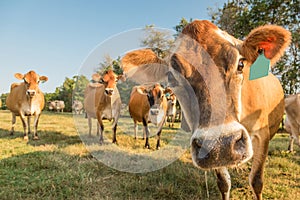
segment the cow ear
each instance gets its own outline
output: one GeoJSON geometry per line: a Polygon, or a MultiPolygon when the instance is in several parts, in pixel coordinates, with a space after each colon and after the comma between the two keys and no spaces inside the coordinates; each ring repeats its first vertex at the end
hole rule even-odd
{"type": "Polygon", "coordinates": [[[43,82],[42,83],[46,82],[48,79],[49,78],[45,76],[41,76],[40,75],[39,80],[43,82]]]}
{"type": "Polygon", "coordinates": [[[244,41],[241,48],[241,53],[249,62],[253,63],[259,55],[258,51],[263,48],[264,54],[266,58],[270,59],[271,63],[271,66],[275,64],[280,58],[290,43],[291,37],[291,33],[283,28],[279,26],[273,25],[266,25],[257,28],[251,31],[244,41]]]}
{"type": "Polygon", "coordinates": [[[137,50],[127,53],[121,60],[121,65],[125,74],[127,78],[133,79],[135,82],[140,83],[155,82],[159,82],[163,79],[166,78],[166,74],[168,70],[168,67],[167,62],[157,57],[157,55],[150,49],[139,49],[141,50],[137,50]]]}
{"type": "Polygon", "coordinates": [[[23,80],[24,79],[24,75],[20,73],[17,73],[13,76],[16,76],[14,77],[20,80],[23,80]]]}

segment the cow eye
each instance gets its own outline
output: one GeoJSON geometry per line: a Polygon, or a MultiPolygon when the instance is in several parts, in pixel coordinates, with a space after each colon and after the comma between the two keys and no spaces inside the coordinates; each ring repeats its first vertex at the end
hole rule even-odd
{"type": "Polygon", "coordinates": [[[237,70],[240,74],[241,73],[243,72],[244,64],[243,62],[245,61],[245,58],[240,58],[242,59],[239,59],[237,70]]]}

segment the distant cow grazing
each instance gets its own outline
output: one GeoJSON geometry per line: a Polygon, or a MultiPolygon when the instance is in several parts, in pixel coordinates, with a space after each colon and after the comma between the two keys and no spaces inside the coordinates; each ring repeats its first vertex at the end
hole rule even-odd
{"type": "Polygon", "coordinates": [[[48,109],[51,111],[63,112],[63,111],[65,107],[65,105],[64,101],[60,100],[56,100],[48,102],[48,109]]]}
{"type": "Polygon", "coordinates": [[[167,107],[166,122],[169,122],[169,127],[174,127],[174,123],[176,118],[177,111],[176,105],[177,107],[177,100],[176,96],[170,88],[168,88],[170,87],[166,88],[164,92],[167,100],[167,107]]]}
{"type": "Polygon", "coordinates": [[[41,112],[44,107],[44,96],[38,85],[40,81],[43,82],[47,81],[49,79],[45,76],[40,76],[33,71],[30,71],[24,75],[16,72],[15,77],[20,80],[25,81],[21,83],[13,83],[11,86],[10,92],[7,97],[6,102],[7,107],[12,113],[12,122],[11,135],[15,134],[14,133],[14,129],[16,121],[16,116],[20,116],[23,125],[24,131],[24,139],[28,141],[28,135],[30,132],[30,117],[34,115],[34,128],[33,139],[38,139],[37,130],[39,120],[41,112]],[[25,120],[27,115],[27,121],[25,120]]]}
{"type": "Polygon", "coordinates": [[[116,86],[117,82],[122,76],[117,76],[112,70],[108,70],[102,77],[98,74],[93,74],[92,78],[92,82],[88,84],[85,91],[84,108],[86,112],[88,119],[89,130],[89,134],[91,137],[92,118],[96,118],[98,123],[97,124],[97,134],[98,136],[100,131],[100,144],[104,143],[103,142],[103,138],[104,126],[102,120],[103,119],[113,120],[112,128],[113,130],[113,138],[112,142],[117,143],[116,135],[117,125],[118,120],[120,115],[121,103],[120,95],[116,86]]]}
{"type": "Polygon", "coordinates": [[[244,41],[239,40],[223,31],[207,20],[195,20],[184,28],[181,36],[177,38],[176,48],[170,60],[160,60],[154,52],[149,49],[136,50],[128,53],[122,58],[122,65],[125,73],[129,79],[147,72],[147,76],[143,77],[144,81],[168,80],[171,87],[178,99],[182,109],[185,122],[185,129],[190,130],[193,134],[191,138],[191,151],[193,163],[202,169],[214,169],[217,175],[217,183],[223,199],[229,199],[231,184],[230,175],[227,168],[244,163],[253,157],[249,181],[257,200],[262,198],[264,167],[268,151],[268,145],[278,128],[284,112],[284,97],[282,88],[277,78],[271,74],[255,80],[249,80],[250,67],[256,60],[260,54],[271,60],[269,64],[274,65],[283,54],[290,42],[291,36],[290,32],[281,27],[274,25],[267,25],[259,27],[251,31],[244,41]]]}
{"type": "Polygon", "coordinates": [[[159,149],[160,147],[160,137],[163,126],[166,116],[167,105],[167,101],[164,95],[164,91],[161,85],[158,83],[153,86],[137,86],[133,87],[130,97],[129,102],[129,112],[134,122],[134,126],[135,138],[137,138],[137,123],[142,121],[143,125],[144,139],[146,136],[145,148],[150,148],[149,139],[150,134],[149,132],[148,123],[149,121],[158,125],[157,136],[158,136],[156,148],[159,149]]]}
{"type": "Polygon", "coordinates": [[[73,112],[77,115],[82,113],[83,111],[83,106],[82,102],[78,100],[74,100],[72,106],[73,112]]]}
{"type": "Polygon", "coordinates": [[[286,131],[290,133],[290,141],[288,149],[289,151],[293,151],[293,144],[295,139],[297,145],[300,146],[299,134],[300,132],[300,94],[294,94],[296,95],[291,95],[286,98],[285,99],[285,112],[286,110],[285,127],[286,131]]]}

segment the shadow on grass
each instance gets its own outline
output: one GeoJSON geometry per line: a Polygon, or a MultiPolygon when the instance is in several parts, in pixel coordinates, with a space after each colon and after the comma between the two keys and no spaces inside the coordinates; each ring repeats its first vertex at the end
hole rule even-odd
{"type": "MultiPolygon", "coordinates": [[[[76,144],[81,143],[81,141],[78,135],[72,136],[68,136],[60,132],[50,131],[38,131],[39,140],[32,140],[33,134],[29,134],[29,139],[27,143],[28,144],[33,146],[48,145],[56,145],[59,147],[63,147],[76,144]]],[[[24,135],[23,132],[15,131],[14,135],[10,135],[10,131],[4,130],[5,129],[0,129],[0,139],[3,138],[10,139],[23,138],[24,135]]]]}
{"type": "MultiPolygon", "coordinates": [[[[62,152],[45,152],[34,152],[4,159],[0,161],[1,176],[0,177],[0,195],[8,199],[94,199],[194,199],[206,199],[206,190],[204,172],[196,168],[190,163],[185,163],[180,161],[176,161],[167,167],[153,172],[141,174],[136,174],[121,172],[108,167],[94,159],[84,158],[69,155],[62,152]]],[[[214,177],[211,172],[208,176],[208,182],[211,199],[220,199],[214,177]]]]}

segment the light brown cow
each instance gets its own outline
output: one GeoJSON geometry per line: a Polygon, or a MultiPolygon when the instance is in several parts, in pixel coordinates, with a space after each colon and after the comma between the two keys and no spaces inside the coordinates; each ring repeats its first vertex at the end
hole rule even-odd
{"type": "Polygon", "coordinates": [[[103,119],[113,120],[112,128],[113,130],[113,138],[112,142],[117,143],[116,135],[117,125],[118,120],[120,115],[121,105],[121,99],[118,90],[116,86],[117,82],[122,76],[117,76],[112,70],[108,70],[102,77],[98,74],[94,74],[92,77],[92,82],[88,84],[85,91],[84,108],[86,112],[88,119],[89,131],[89,135],[91,135],[92,118],[97,118],[97,134],[98,136],[100,131],[100,144],[104,143],[103,142],[103,138],[104,126],[102,120],[103,119]]]}
{"type": "Polygon", "coordinates": [[[286,131],[290,133],[290,140],[288,150],[292,152],[293,150],[293,144],[295,139],[297,145],[300,146],[299,134],[300,132],[300,94],[294,94],[296,95],[291,95],[285,98],[285,112],[286,110],[285,127],[286,131]]]}
{"type": "Polygon", "coordinates": [[[157,143],[156,148],[159,149],[160,147],[160,137],[164,122],[166,117],[167,105],[167,101],[163,93],[163,89],[159,83],[156,84],[147,87],[145,86],[137,86],[133,87],[130,97],[129,102],[129,112],[134,122],[135,140],[137,137],[137,123],[142,121],[144,130],[143,129],[144,135],[144,139],[146,136],[145,148],[150,149],[149,139],[150,133],[148,127],[148,121],[158,125],[157,134],[156,132],[157,138],[157,143]]]}
{"type": "Polygon", "coordinates": [[[44,82],[49,79],[45,76],[40,76],[33,71],[30,71],[24,75],[16,72],[15,77],[20,80],[25,80],[21,83],[13,83],[11,86],[10,92],[7,97],[6,102],[7,107],[12,113],[12,122],[11,135],[15,134],[14,133],[14,129],[16,121],[16,116],[20,116],[23,124],[24,132],[24,139],[28,141],[28,135],[30,132],[30,117],[34,115],[34,128],[33,139],[38,139],[37,130],[39,120],[41,112],[44,107],[44,96],[42,92],[39,88],[38,85],[40,81],[44,82]],[[25,120],[27,115],[27,121],[25,120]]]}
{"type": "Polygon", "coordinates": [[[82,102],[78,100],[74,100],[72,105],[72,109],[75,114],[81,114],[83,111],[83,106],[82,102]]]}
{"type": "Polygon", "coordinates": [[[273,25],[267,25],[259,27],[251,31],[244,41],[238,40],[220,29],[210,22],[205,20],[195,20],[184,28],[183,35],[178,38],[176,47],[170,61],[171,69],[167,66],[169,62],[155,57],[155,53],[148,49],[129,52],[122,58],[122,65],[125,73],[129,74],[130,78],[139,78],[135,75],[148,74],[143,77],[144,82],[167,78],[172,89],[179,100],[185,119],[185,123],[193,134],[191,138],[191,151],[193,163],[202,169],[215,169],[218,179],[217,183],[223,199],[229,199],[231,184],[230,177],[227,167],[235,166],[246,162],[252,157],[252,166],[249,181],[257,199],[262,199],[264,167],[266,158],[268,154],[268,145],[278,128],[284,112],[284,97],[282,88],[277,78],[271,74],[255,80],[249,80],[250,68],[261,52],[269,59],[272,66],[281,57],[290,42],[291,36],[289,32],[281,27],[273,25]]]}
{"type": "Polygon", "coordinates": [[[167,87],[164,92],[167,100],[167,107],[166,122],[170,121],[169,122],[169,127],[174,127],[174,123],[176,118],[177,112],[177,107],[176,109],[177,104],[177,100],[176,96],[173,92],[169,87],[167,87]]]}
{"type": "Polygon", "coordinates": [[[60,100],[56,100],[48,102],[48,109],[51,111],[63,112],[63,111],[65,107],[65,105],[64,101],[60,100]]]}

